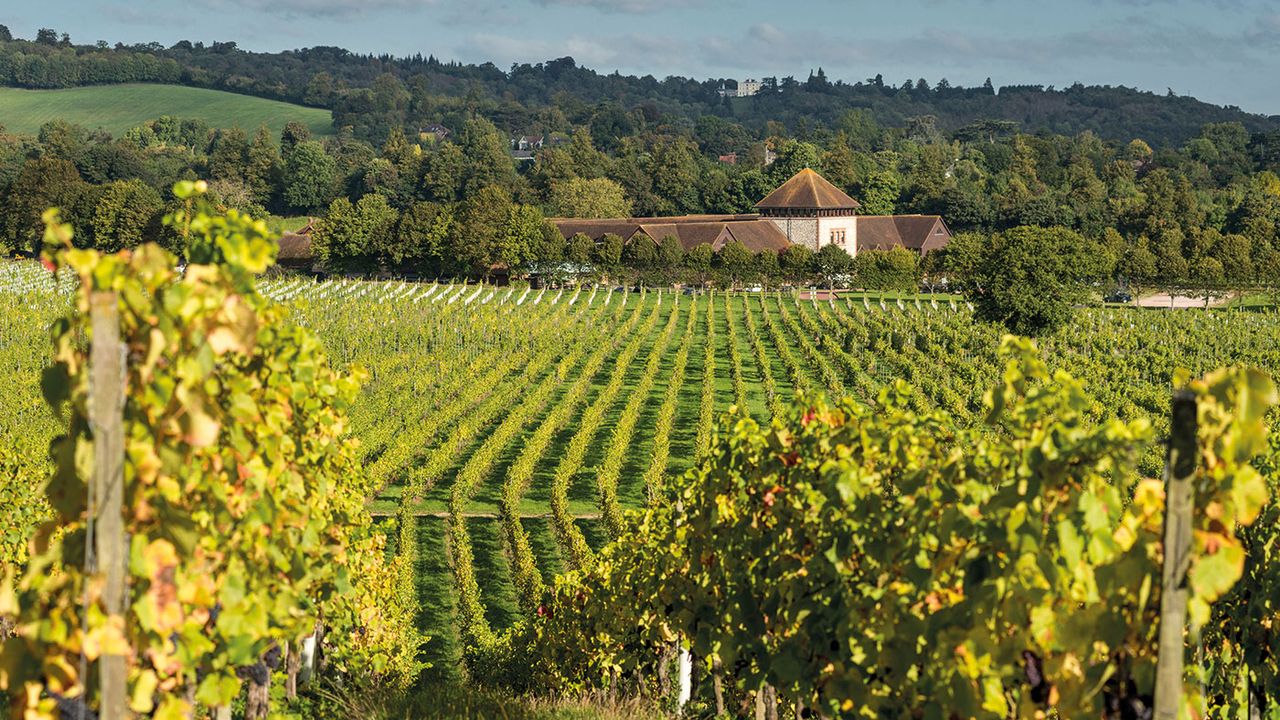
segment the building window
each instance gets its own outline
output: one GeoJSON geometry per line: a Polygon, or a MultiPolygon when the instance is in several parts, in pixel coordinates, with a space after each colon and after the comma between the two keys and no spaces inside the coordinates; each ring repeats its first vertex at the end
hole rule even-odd
{"type": "Polygon", "coordinates": [[[846,229],[832,229],[830,233],[830,242],[833,244],[844,245],[846,240],[846,229]]]}

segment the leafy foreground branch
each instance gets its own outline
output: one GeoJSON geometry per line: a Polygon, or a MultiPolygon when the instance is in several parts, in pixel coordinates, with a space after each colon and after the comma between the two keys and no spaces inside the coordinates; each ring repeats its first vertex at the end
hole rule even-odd
{"type": "MultiPolygon", "coordinates": [[[[905,383],[884,389],[876,407],[803,398],[767,429],[743,417],[722,430],[701,467],[671,482],[662,503],[629,518],[631,529],[590,566],[561,578],[537,616],[509,645],[532,689],[577,693],[616,687],[631,676],[649,676],[677,642],[736,682],[730,694],[763,690],[825,716],[956,718],[1144,716],[1151,711],[1159,614],[1164,492],[1160,481],[1139,476],[1133,465],[1156,440],[1148,421],[1093,423],[1083,387],[1066,373],[1050,374],[1031,342],[1009,337],[1002,348],[1007,364],[1002,380],[986,397],[987,421],[976,428],[961,427],[946,414],[913,412],[905,383]]],[[[1268,557],[1246,557],[1241,534],[1270,502],[1269,482],[1249,464],[1268,448],[1264,415],[1277,399],[1268,376],[1252,370],[1223,370],[1186,384],[1198,396],[1199,454],[1190,574],[1191,649],[1212,617],[1217,655],[1240,658],[1245,641],[1276,647],[1269,629],[1276,610],[1252,619],[1230,595],[1248,562],[1254,592],[1268,592],[1277,570],[1268,557]],[[1264,621],[1246,630],[1232,625],[1264,621]]],[[[1186,682],[1182,701],[1194,717],[1221,706],[1246,680],[1262,699],[1275,694],[1275,673],[1250,673],[1239,663],[1200,682],[1186,682]]],[[[1273,537],[1275,526],[1247,528],[1273,537]]]]}
{"type": "Polygon", "coordinates": [[[48,717],[61,706],[97,708],[97,660],[104,655],[126,656],[130,711],[160,717],[190,717],[197,707],[226,707],[249,685],[247,716],[266,716],[269,673],[292,650],[287,666],[295,670],[302,639],[318,637],[324,672],[347,687],[404,685],[417,675],[413,598],[397,592],[400,560],[386,560],[383,535],[372,531],[364,502],[373,488],[345,429],[362,374],[341,375],[330,366],[318,341],[254,289],[254,279],[272,263],[277,246],[264,224],[237,213],[206,215],[197,184],[181,182],[175,190],[185,207],[165,220],[183,239],[189,264],[180,272],[175,257],[153,243],[112,255],[72,248],[70,230],[47,212],[45,263],[74,270],[80,281],[73,309],[53,326],[55,356],[42,381],[45,397],[66,428],[50,448],[55,470],[46,490],[54,517],[39,530],[25,574],[0,592],[0,616],[16,617],[16,635],[5,641],[0,659],[0,682],[14,717],[48,717]],[[102,572],[85,571],[85,546],[93,541],[87,521],[86,483],[92,472],[94,433],[89,421],[90,295],[101,290],[116,294],[127,369],[124,409],[124,529],[129,539],[126,611],[111,617],[102,602],[102,572]]]}

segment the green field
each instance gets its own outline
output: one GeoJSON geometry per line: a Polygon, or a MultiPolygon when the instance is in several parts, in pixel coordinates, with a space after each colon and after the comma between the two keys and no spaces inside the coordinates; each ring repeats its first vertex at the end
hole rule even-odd
{"type": "Polygon", "coordinates": [[[316,135],[332,134],[331,115],[329,111],[227,92],[170,85],[128,84],[51,90],[33,90],[0,88],[0,125],[10,132],[35,134],[43,123],[59,118],[93,129],[101,128],[117,136],[130,128],[165,115],[201,119],[213,127],[241,127],[251,132],[264,123],[276,134],[290,121],[301,121],[316,135]]]}
{"type": "MultiPolygon", "coordinates": [[[[583,547],[597,549],[610,539],[609,513],[646,505],[648,477],[682,473],[694,464],[699,433],[733,405],[763,423],[800,390],[857,397],[870,403],[902,378],[909,404],[921,411],[944,410],[963,424],[982,422],[984,392],[1001,379],[1000,328],[977,321],[963,302],[879,302],[848,298],[815,302],[777,293],[708,294],[531,291],[509,288],[288,278],[263,282],[264,293],[289,306],[291,318],[316,332],[339,367],[359,365],[371,373],[350,419],[365,465],[382,487],[369,506],[386,524],[399,515],[415,525],[403,536],[416,541],[414,593],[434,679],[454,680],[462,668],[465,604],[458,578],[474,576],[479,586],[480,622],[501,630],[532,610],[520,604],[521,583],[546,582],[574,564],[575,535],[583,547]],[[521,557],[530,558],[535,578],[518,574],[521,557]],[[458,541],[468,542],[472,553],[454,552],[458,541]]],[[[1070,325],[1037,341],[1050,368],[1067,370],[1087,384],[1097,418],[1150,419],[1160,431],[1167,428],[1169,389],[1176,366],[1198,373],[1238,362],[1280,371],[1280,318],[1269,313],[1198,309],[1160,312],[1117,308],[1080,310],[1070,325]]],[[[67,285],[58,286],[32,262],[0,265],[0,376],[16,379],[0,411],[0,444],[27,458],[41,458],[57,425],[38,397],[49,320],[67,303],[67,285]]],[[[1144,474],[1158,475],[1163,457],[1155,451],[1139,460],[1144,474]]]]}

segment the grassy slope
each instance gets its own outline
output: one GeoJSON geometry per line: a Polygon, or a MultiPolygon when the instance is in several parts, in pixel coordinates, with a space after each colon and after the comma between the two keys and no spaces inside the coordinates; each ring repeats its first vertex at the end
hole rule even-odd
{"type": "Polygon", "coordinates": [[[251,132],[264,123],[277,135],[288,121],[299,121],[307,125],[315,135],[332,134],[330,111],[220,91],[167,85],[127,84],[52,90],[32,90],[0,88],[0,125],[10,132],[35,134],[43,123],[55,119],[62,119],[95,129],[102,128],[118,136],[129,128],[164,115],[200,119],[215,127],[239,126],[251,132]]]}

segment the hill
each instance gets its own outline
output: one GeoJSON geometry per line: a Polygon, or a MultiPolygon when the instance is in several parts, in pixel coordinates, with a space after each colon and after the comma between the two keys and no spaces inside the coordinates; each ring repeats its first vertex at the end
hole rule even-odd
{"type": "Polygon", "coordinates": [[[165,115],[202,119],[212,127],[241,127],[251,132],[264,122],[276,135],[289,121],[298,121],[308,126],[315,135],[327,135],[333,132],[330,111],[304,107],[290,103],[215,90],[174,85],[125,84],[48,90],[0,88],[0,125],[10,132],[34,134],[44,122],[59,118],[93,129],[101,128],[117,136],[129,128],[165,115]]]}
{"type": "Polygon", "coordinates": [[[431,56],[362,55],[331,46],[267,53],[243,51],[234,42],[118,45],[112,48],[15,40],[0,43],[0,86],[39,89],[135,82],[166,83],[229,91],[332,110],[340,126],[351,126],[355,136],[380,143],[392,125],[410,126],[442,121],[441,106],[463,104],[466,116],[477,111],[511,134],[565,130],[589,123],[598,141],[638,119],[664,118],[688,125],[709,114],[733,120],[759,139],[771,133],[770,126],[801,137],[838,127],[849,109],[864,109],[882,126],[900,126],[913,117],[933,116],[937,128],[951,133],[981,121],[1011,121],[1023,132],[1072,135],[1087,131],[1122,144],[1139,137],[1155,148],[1180,147],[1209,123],[1237,122],[1252,134],[1280,131],[1280,116],[1266,116],[1170,94],[1160,94],[1122,86],[995,86],[959,87],[942,78],[908,80],[896,85],[880,75],[861,81],[828,80],[820,68],[807,78],[764,77],[759,95],[730,101],[720,95],[721,88],[737,86],[733,79],[636,76],[599,73],[566,57],[502,69],[492,64],[444,63],[431,56]]]}

